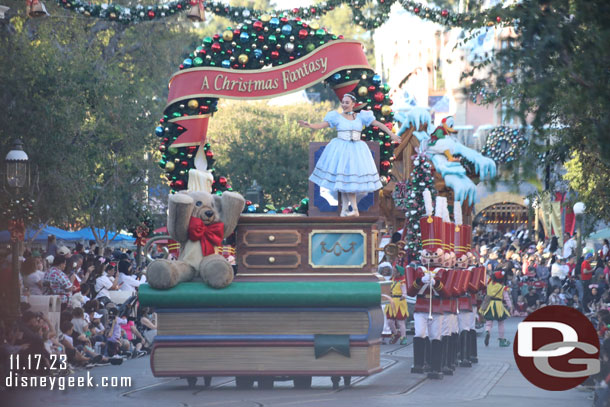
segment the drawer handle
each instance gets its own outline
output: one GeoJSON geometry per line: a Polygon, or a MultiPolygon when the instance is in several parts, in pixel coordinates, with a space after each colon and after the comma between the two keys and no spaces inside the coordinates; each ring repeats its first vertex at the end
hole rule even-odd
{"type": "Polygon", "coordinates": [[[274,242],[276,239],[274,235],[269,235],[268,237],[268,241],[270,242],[274,242]]]}
{"type": "Polygon", "coordinates": [[[273,258],[272,256],[268,258],[268,262],[271,263],[275,263],[276,260],[274,256],[273,258]]]}

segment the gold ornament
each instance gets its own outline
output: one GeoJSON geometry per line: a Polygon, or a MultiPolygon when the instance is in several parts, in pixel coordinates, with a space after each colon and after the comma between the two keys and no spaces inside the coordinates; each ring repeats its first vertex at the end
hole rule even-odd
{"type": "Polygon", "coordinates": [[[228,42],[233,40],[233,33],[231,30],[227,30],[223,32],[222,36],[223,40],[228,42]]]}
{"type": "Polygon", "coordinates": [[[368,91],[367,87],[363,86],[362,86],[358,88],[358,95],[362,97],[364,97],[368,95],[368,91]]]}
{"type": "Polygon", "coordinates": [[[263,23],[266,23],[270,21],[271,17],[270,15],[266,14],[265,14],[261,16],[260,19],[263,23]]]}
{"type": "Polygon", "coordinates": [[[165,166],[165,171],[168,172],[172,172],[175,168],[175,164],[172,162],[167,162],[165,166]]]}
{"type": "Polygon", "coordinates": [[[391,106],[385,105],[381,108],[381,111],[382,115],[387,116],[392,112],[391,106]]]}
{"type": "Polygon", "coordinates": [[[238,61],[241,65],[242,64],[246,65],[249,59],[248,55],[244,54],[240,54],[238,57],[238,61]]]}
{"type": "Polygon", "coordinates": [[[317,22],[313,22],[309,25],[312,30],[318,30],[320,27],[318,23],[317,22]]]}
{"type": "Polygon", "coordinates": [[[193,110],[198,108],[199,106],[199,104],[197,100],[195,99],[193,99],[189,101],[188,104],[189,109],[193,109],[193,110]]]}

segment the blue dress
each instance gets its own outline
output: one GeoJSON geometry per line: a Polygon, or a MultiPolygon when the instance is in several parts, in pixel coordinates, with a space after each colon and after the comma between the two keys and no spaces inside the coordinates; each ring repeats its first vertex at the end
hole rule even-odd
{"type": "Polygon", "coordinates": [[[366,143],[360,140],[359,134],[365,126],[368,126],[376,119],[371,111],[362,111],[356,115],[355,120],[349,120],[336,111],[331,111],[325,116],[324,121],[328,122],[330,126],[338,131],[342,138],[337,137],[331,140],[322,153],[309,180],[320,186],[330,190],[348,193],[366,193],[378,190],[382,187],[374,159],[366,143]],[[357,141],[343,139],[350,133],[357,135],[357,141]]]}

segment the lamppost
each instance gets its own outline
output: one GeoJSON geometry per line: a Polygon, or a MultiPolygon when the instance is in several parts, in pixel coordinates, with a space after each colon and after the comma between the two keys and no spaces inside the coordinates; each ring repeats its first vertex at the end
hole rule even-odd
{"type": "Polygon", "coordinates": [[[577,227],[577,235],[578,233],[577,242],[577,247],[576,251],[577,257],[577,261],[580,261],[582,254],[582,227],[581,229],[582,221],[582,215],[586,208],[585,204],[582,202],[577,202],[573,207],[573,211],[575,215],[576,219],[577,227]]]}
{"type": "Polygon", "coordinates": [[[523,201],[524,206],[527,208],[527,222],[528,238],[532,240],[533,242],[532,235],[532,210],[531,203],[530,199],[526,197],[523,201]]]}
{"type": "MultiPolygon", "coordinates": [[[[20,216],[16,216],[9,220],[8,225],[11,236],[12,258],[12,283],[10,287],[8,317],[14,321],[20,316],[20,292],[19,281],[20,263],[19,259],[25,233],[24,219],[20,216]]],[[[14,143],[11,151],[6,155],[5,160],[6,184],[9,193],[16,199],[20,198],[20,190],[29,187],[28,155],[23,151],[23,143],[18,138],[14,143]]]]}

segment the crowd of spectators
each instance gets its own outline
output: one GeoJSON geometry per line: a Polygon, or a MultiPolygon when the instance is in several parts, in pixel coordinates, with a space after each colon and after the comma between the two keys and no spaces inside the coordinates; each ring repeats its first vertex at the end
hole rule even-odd
{"type": "Polygon", "coordinates": [[[512,301],[512,316],[525,317],[541,307],[552,305],[561,305],[575,308],[588,317],[596,329],[599,337],[600,345],[601,372],[588,380],[589,386],[596,389],[596,406],[605,406],[610,397],[610,312],[610,243],[606,239],[598,250],[585,249],[579,259],[577,255],[577,236],[565,234],[563,246],[559,245],[559,239],[555,236],[547,240],[531,241],[526,230],[520,230],[503,234],[493,233],[477,233],[473,240],[474,247],[480,255],[480,260],[490,275],[494,271],[503,270],[512,301]]]}
{"type": "MultiPolygon", "coordinates": [[[[21,354],[27,361],[27,355],[42,355],[41,365],[20,371],[20,374],[69,374],[76,368],[89,368],[100,365],[120,365],[125,359],[144,356],[150,351],[156,331],[156,315],[150,308],[139,308],[136,295],[138,286],[146,281],[145,274],[135,266],[135,260],[129,251],[107,249],[100,253],[93,240],[86,249],[81,243],[72,248],[57,244],[51,236],[45,249],[26,251],[23,256],[20,279],[21,289],[21,319],[8,326],[5,321],[0,321],[0,379],[9,374],[11,355],[21,354]],[[61,311],[58,330],[45,313],[31,311],[30,298],[38,295],[57,295],[61,301],[61,311]],[[66,369],[48,369],[58,356],[67,360],[66,369]],[[113,291],[126,291],[127,300],[120,303],[111,301],[113,291]]],[[[6,255],[2,262],[11,264],[6,255]]]]}

